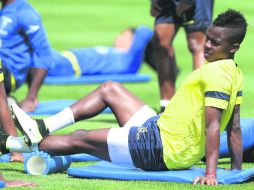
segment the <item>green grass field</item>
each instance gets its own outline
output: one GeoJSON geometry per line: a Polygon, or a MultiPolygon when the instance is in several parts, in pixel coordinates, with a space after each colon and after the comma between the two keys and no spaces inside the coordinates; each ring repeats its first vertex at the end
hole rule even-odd
{"type": "MultiPolygon", "coordinates": [[[[74,0],[70,1],[66,0],[45,0],[41,1],[35,0],[29,0],[32,4],[41,14],[50,42],[53,48],[60,50],[67,48],[101,45],[110,46],[116,34],[120,31],[129,26],[145,25],[153,28],[153,19],[149,15],[149,0],[105,0],[101,1],[87,0],[74,0]]],[[[146,190],[163,189],[194,189],[201,188],[188,184],[142,181],[121,181],[107,180],[85,179],[76,179],[68,177],[66,174],[54,174],[46,176],[30,176],[23,173],[23,164],[19,163],[8,163],[0,165],[1,172],[9,179],[17,179],[28,180],[38,183],[37,189],[91,189],[109,190],[116,189],[127,190],[142,189],[146,190]]],[[[239,10],[246,15],[249,25],[248,32],[245,40],[235,58],[237,63],[244,73],[244,100],[241,110],[241,117],[254,117],[254,105],[253,101],[254,95],[252,73],[254,70],[252,60],[254,58],[252,54],[254,47],[253,43],[254,39],[254,17],[252,5],[252,0],[239,1],[235,0],[228,1],[215,1],[214,16],[230,7],[239,10]]],[[[39,96],[39,100],[64,99],[78,99],[97,87],[97,85],[54,86],[44,85],[41,89],[39,96]]],[[[157,75],[148,67],[144,64],[140,72],[144,73],[148,73],[152,75],[152,81],[148,83],[130,84],[125,85],[127,88],[141,98],[146,104],[157,109],[159,108],[159,91],[157,83],[157,75]]],[[[192,65],[191,58],[186,45],[185,34],[181,28],[175,40],[175,44],[178,64],[181,70],[180,74],[177,80],[177,88],[185,76],[191,72],[192,65]]],[[[112,115],[102,115],[92,119],[78,123],[57,133],[62,134],[67,133],[79,128],[91,129],[118,126],[112,115]]],[[[226,185],[215,187],[202,187],[202,189],[253,189],[254,183],[250,182],[239,185],[226,185]]],[[[24,86],[12,94],[20,100],[24,98],[28,88],[24,86]]],[[[220,161],[220,167],[229,167],[228,160],[220,161]]],[[[76,163],[71,166],[80,166],[92,163],[76,163]]],[[[244,164],[244,168],[254,167],[254,164],[244,164]]]]}

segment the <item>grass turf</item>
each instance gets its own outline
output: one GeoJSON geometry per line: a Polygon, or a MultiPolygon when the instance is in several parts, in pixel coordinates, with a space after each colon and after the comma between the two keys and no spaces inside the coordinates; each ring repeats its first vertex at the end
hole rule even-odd
{"type": "MultiPolygon", "coordinates": [[[[101,1],[87,0],[74,0],[70,1],[64,0],[46,0],[42,1],[30,0],[32,4],[41,14],[51,45],[56,49],[61,50],[67,48],[101,45],[110,46],[115,37],[118,32],[129,26],[146,25],[153,28],[153,19],[149,15],[149,1],[145,0],[126,0],[122,1],[116,0],[105,0],[101,1]]],[[[69,178],[66,174],[54,174],[46,176],[30,176],[23,173],[23,165],[19,163],[6,164],[0,164],[1,171],[7,179],[18,179],[34,181],[39,185],[36,189],[98,189],[102,190],[113,189],[142,189],[146,190],[155,189],[195,189],[198,187],[188,184],[142,181],[123,181],[69,178]]],[[[249,24],[249,30],[245,40],[235,58],[244,74],[244,101],[241,110],[241,117],[253,117],[254,111],[253,101],[254,96],[252,80],[253,65],[251,62],[252,58],[253,44],[254,20],[251,6],[252,0],[245,0],[244,3],[240,1],[230,1],[226,2],[215,1],[214,16],[230,7],[242,11],[245,15],[249,24]]],[[[40,91],[39,100],[64,99],[78,99],[97,87],[97,85],[53,86],[44,85],[40,91]]],[[[148,83],[126,84],[125,86],[131,91],[141,98],[146,103],[152,107],[158,109],[159,93],[156,74],[148,67],[145,64],[140,71],[144,73],[149,73],[154,77],[152,81],[148,83]]],[[[184,33],[181,28],[174,42],[176,50],[178,64],[181,70],[177,82],[178,87],[184,78],[191,70],[192,66],[190,54],[188,52],[184,33]]],[[[102,115],[83,122],[78,123],[66,129],[59,131],[58,134],[64,134],[80,128],[91,129],[118,126],[112,115],[102,115]]],[[[217,189],[253,189],[254,182],[238,185],[226,185],[215,187],[217,189]]],[[[13,94],[20,100],[24,98],[28,88],[24,86],[13,94]]],[[[228,160],[221,160],[219,167],[229,167],[228,160]]],[[[72,166],[79,166],[91,163],[73,163],[72,166]]],[[[244,168],[254,167],[254,164],[248,164],[244,163],[244,168]]],[[[210,189],[213,187],[202,187],[202,189],[210,189]]]]}

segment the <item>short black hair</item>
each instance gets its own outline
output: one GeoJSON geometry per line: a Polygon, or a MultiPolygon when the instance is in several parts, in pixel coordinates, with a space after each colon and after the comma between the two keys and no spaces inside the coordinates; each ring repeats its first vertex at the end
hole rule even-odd
{"type": "Polygon", "coordinates": [[[232,9],[228,9],[228,10],[218,15],[216,19],[213,21],[213,25],[215,26],[227,28],[232,29],[232,31],[230,34],[230,38],[231,42],[236,43],[241,43],[243,40],[245,36],[247,29],[248,24],[244,16],[238,11],[232,9]]]}

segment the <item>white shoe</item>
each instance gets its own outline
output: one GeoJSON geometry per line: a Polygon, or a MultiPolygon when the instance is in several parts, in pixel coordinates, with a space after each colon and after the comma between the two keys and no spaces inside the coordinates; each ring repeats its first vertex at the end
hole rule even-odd
{"type": "Polygon", "coordinates": [[[12,104],[11,107],[12,117],[16,126],[19,130],[25,137],[25,140],[28,145],[31,146],[31,145],[40,143],[44,137],[48,135],[48,130],[47,131],[43,120],[39,120],[35,119],[32,118],[28,115],[16,104],[12,104]],[[42,135],[41,131],[46,132],[43,130],[46,130],[47,132],[47,135],[42,135]]]}

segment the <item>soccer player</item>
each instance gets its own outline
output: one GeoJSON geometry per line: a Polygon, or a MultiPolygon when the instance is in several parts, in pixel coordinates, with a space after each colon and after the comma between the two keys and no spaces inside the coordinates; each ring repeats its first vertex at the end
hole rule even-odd
{"type": "MultiPolygon", "coordinates": [[[[11,118],[11,113],[10,115],[8,104],[7,106],[6,95],[4,85],[3,83],[4,77],[1,67],[1,59],[0,62],[0,106],[0,136],[7,133],[8,134],[12,136],[17,136],[17,131],[11,118]]],[[[4,181],[6,187],[27,186],[35,186],[35,184],[33,183],[22,181],[16,181],[18,180],[12,181],[6,181],[0,173],[0,181],[4,181]]],[[[21,155],[16,153],[12,153],[12,161],[22,161],[23,159],[21,155]]],[[[0,138],[0,143],[3,139],[0,137],[0,138]]]]}
{"type": "MultiPolygon", "coordinates": [[[[13,136],[18,136],[17,131],[11,118],[11,115],[9,111],[9,108],[6,101],[6,95],[4,85],[4,76],[1,65],[1,58],[0,61],[0,106],[0,132],[6,133],[13,136]]],[[[11,161],[23,161],[23,158],[21,154],[17,153],[12,153],[11,157],[11,161]]],[[[2,140],[1,138],[0,141],[2,140]]]]}
{"type": "MultiPolygon", "coordinates": [[[[20,147],[20,151],[25,151],[38,145],[39,149],[55,155],[62,155],[78,153],[87,153],[108,161],[132,164],[136,167],[145,170],[159,170],[186,169],[197,163],[202,157],[206,155],[206,171],[205,176],[197,176],[193,183],[198,183],[210,185],[217,185],[216,173],[219,154],[220,131],[227,130],[229,142],[229,149],[231,160],[231,169],[242,169],[242,140],[240,124],[240,106],[242,99],[242,83],[243,77],[240,69],[234,61],[234,56],[245,36],[247,28],[247,22],[242,14],[234,10],[229,9],[219,15],[207,29],[204,54],[207,62],[187,77],[162,114],[158,115],[135,96],[129,92],[120,84],[113,82],[103,84],[92,92],[56,115],[40,120],[32,119],[17,106],[13,104],[12,111],[16,125],[26,137],[29,147],[20,142],[20,147]],[[88,130],[78,130],[68,135],[51,135],[49,134],[75,122],[93,117],[106,108],[110,107],[115,115],[120,128],[88,130]]],[[[18,150],[15,146],[19,141],[3,133],[0,148],[4,151],[18,150]]]]}
{"type": "Polygon", "coordinates": [[[143,60],[143,53],[146,46],[153,34],[152,30],[144,26],[141,26],[135,29],[131,28],[127,28],[117,36],[112,47],[99,46],[95,47],[87,48],[81,48],[71,49],[63,52],[53,51],[54,59],[54,64],[52,68],[48,71],[48,76],[81,76],[102,74],[125,74],[136,73],[140,67],[143,60]]]}
{"type": "Polygon", "coordinates": [[[29,84],[29,90],[27,96],[21,104],[23,109],[33,111],[37,104],[37,95],[40,87],[47,73],[47,70],[53,65],[53,59],[50,47],[40,16],[26,0],[1,0],[2,6],[0,20],[0,55],[2,60],[5,77],[5,85],[6,93],[9,94],[11,90],[14,90],[20,87],[26,80],[27,74],[29,69],[33,70],[31,75],[32,79],[29,84]]]}
{"type": "Polygon", "coordinates": [[[180,27],[184,28],[186,33],[188,48],[192,55],[193,63],[193,69],[196,69],[204,63],[204,51],[205,33],[212,20],[213,4],[213,0],[151,0],[151,15],[156,18],[154,28],[155,34],[152,43],[152,47],[154,56],[151,62],[155,63],[151,65],[156,65],[159,83],[160,93],[160,101],[161,111],[163,111],[175,92],[175,83],[178,70],[176,65],[176,61],[173,43],[175,37],[180,27]]]}

